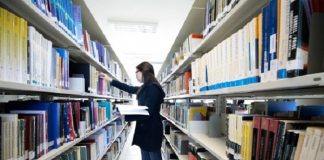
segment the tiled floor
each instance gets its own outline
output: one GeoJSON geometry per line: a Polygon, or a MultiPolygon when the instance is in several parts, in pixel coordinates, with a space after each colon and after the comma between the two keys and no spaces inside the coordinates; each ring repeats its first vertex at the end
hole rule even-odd
{"type": "Polygon", "coordinates": [[[118,160],[141,160],[141,155],[140,148],[136,146],[131,146],[132,141],[134,133],[135,127],[135,123],[134,125],[131,132],[129,137],[127,139],[126,143],[122,152],[118,160]]]}

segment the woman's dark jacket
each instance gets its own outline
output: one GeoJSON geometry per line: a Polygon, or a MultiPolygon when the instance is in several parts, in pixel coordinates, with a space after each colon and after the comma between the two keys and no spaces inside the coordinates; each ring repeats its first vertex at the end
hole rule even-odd
{"type": "Polygon", "coordinates": [[[111,81],[111,85],[116,87],[120,89],[133,94],[137,94],[138,105],[147,106],[148,108],[149,116],[126,116],[125,119],[127,121],[136,121],[136,125],[135,132],[133,140],[133,145],[138,145],[142,149],[146,151],[153,151],[160,150],[162,142],[163,131],[161,119],[160,114],[160,107],[164,100],[165,94],[160,85],[156,84],[152,82],[149,82],[140,87],[130,86],[115,80],[111,81]]]}

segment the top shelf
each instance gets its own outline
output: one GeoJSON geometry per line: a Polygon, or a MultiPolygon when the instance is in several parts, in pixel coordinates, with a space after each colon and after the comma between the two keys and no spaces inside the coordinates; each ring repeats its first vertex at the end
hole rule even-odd
{"type": "Polygon", "coordinates": [[[169,52],[168,51],[168,55],[165,60],[158,74],[158,77],[162,72],[164,68],[165,68],[168,63],[168,60],[172,58],[172,56],[175,52],[179,50],[180,47],[183,43],[186,38],[192,33],[199,33],[203,30],[204,24],[204,20],[205,8],[206,0],[195,0],[178,34],[169,52]]]}
{"type": "MultiPolygon", "coordinates": [[[[251,17],[255,16],[261,12],[261,8],[267,4],[270,0],[240,0],[226,16],[217,23],[213,30],[209,33],[190,55],[190,56],[185,59],[174,69],[172,73],[165,78],[161,83],[162,84],[166,83],[175,78],[178,74],[182,74],[185,70],[189,68],[191,63],[197,58],[209,51],[219,43],[241,28],[249,21],[251,17]]],[[[169,61],[163,63],[163,65],[160,70],[159,74],[160,76],[161,72],[169,62],[169,61]]],[[[179,49],[182,43],[176,45],[177,49],[179,49]]],[[[197,20],[204,19],[203,16],[195,19],[197,20]]],[[[175,53],[174,52],[170,52],[168,57],[175,53]]],[[[187,36],[189,36],[189,34],[194,32],[192,29],[187,36]]],[[[188,37],[183,37],[182,42],[187,38],[188,37]]]]}
{"type": "Polygon", "coordinates": [[[228,96],[247,96],[251,97],[270,96],[274,95],[275,96],[284,96],[282,97],[293,95],[305,95],[309,94],[310,97],[314,97],[317,93],[323,95],[324,85],[324,73],[317,73],[315,74],[311,74],[303,76],[292,78],[288,78],[279,80],[253,84],[237,87],[233,87],[215,90],[212,90],[195,94],[191,94],[168,97],[166,100],[174,99],[189,98],[195,98],[221,95],[228,96]]]}
{"type": "MultiPolygon", "coordinates": [[[[114,79],[117,79],[115,75],[114,75],[104,66],[94,58],[90,54],[86,52],[84,48],[79,44],[66,32],[57,24],[54,20],[47,16],[40,10],[30,1],[24,0],[17,0],[13,1],[9,0],[1,0],[0,4],[3,4],[10,9],[25,19],[31,24],[37,28],[43,35],[52,41],[55,45],[60,47],[67,48],[70,52],[71,58],[72,58],[80,62],[85,62],[90,64],[100,71],[107,74],[114,79]]],[[[115,54],[110,46],[108,48],[111,53],[115,54]]],[[[106,39],[102,42],[106,44],[104,45],[109,45],[106,39]]],[[[101,37],[104,37],[103,32],[101,37]]],[[[94,19],[91,20],[94,21],[94,19]]]]}

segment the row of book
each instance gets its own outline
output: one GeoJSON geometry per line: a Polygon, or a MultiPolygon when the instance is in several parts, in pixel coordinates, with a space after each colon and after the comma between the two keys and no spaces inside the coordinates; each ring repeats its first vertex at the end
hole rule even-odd
{"type": "MultiPolygon", "coordinates": [[[[72,0],[53,0],[43,1],[33,0],[32,2],[41,10],[48,16],[52,19],[69,34],[83,47],[88,54],[95,59],[109,70],[114,71],[113,66],[115,62],[111,60],[111,54],[109,49],[103,44],[97,41],[92,40],[88,31],[83,29],[82,24],[81,7],[77,5],[74,5],[72,0]]],[[[114,74],[117,75],[119,74],[114,74]]]]}
{"type": "MultiPolygon", "coordinates": [[[[28,26],[26,21],[7,10],[0,7],[0,21],[6,23],[0,23],[0,37],[1,41],[0,46],[0,79],[3,80],[30,84],[45,87],[69,89],[70,85],[69,77],[73,77],[73,74],[83,74],[86,78],[85,73],[78,72],[73,63],[71,68],[70,59],[68,50],[63,48],[54,48],[52,42],[48,40],[32,26],[28,26]],[[4,33],[8,33],[6,37],[4,33]]],[[[121,68],[117,62],[110,60],[110,55],[107,50],[102,44],[96,43],[93,50],[95,50],[97,60],[109,69],[110,63],[112,63],[110,68],[114,74],[120,79],[126,79],[121,68]]],[[[93,68],[93,79],[91,88],[89,91],[87,86],[84,88],[89,92],[107,95],[109,88],[107,84],[107,76],[97,71],[93,68]]],[[[84,79],[87,81],[89,77],[84,79]]]]}
{"type": "Polygon", "coordinates": [[[191,78],[191,73],[190,71],[186,71],[186,72],[178,77],[174,80],[167,84],[163,87],[164,91],[165,92],[167,96],[174,96],[179,95],[188,94],[191,92],[189,91],[191,84],[190,86],[191,78]]]}
{"type": "MultiPolygon", "coordinates": [[[[196,91],[204,91],[251,84],[252,83],[271,81],[288,77],[294,77],[307,74],[307,66],[313,63],[306,58],[309,56],[308,47],[310,27],[312,25],[309,23],[312,13],[317,11],[309,9],[309,4],[315,2],[311,1],[305,1],[299,0],[295,1],[285,0],[271,0],[269,4],[262,9],[262,13],[255,17],[241,29],[220,43],[209,52],[205,54],[191,64],[192,76],[195,85],[194,87],[196,91]],[[306,13],[307,9],[310,12],[308,17],[306,13]],[[289,20],[294,18],[294,21],[289,20]]],[[[320,4],[314,4],[314,8],[320,4]]]]}
{"type": "MultiPolygon", "coordinates": [[[[119,138],[114,136],[122,136],[116,134],[121,131],[122,127],[122,126],[126,125],[119,119],[118,119],[104,127],[97,132],[86,139],[82,141],[72,148],[54,159],[58,160],[62,159],[73,160],[79,160],[83,159],[90,160],[97,160],[101,157],[100,156],[104,155],[108,148],[108,147],[112,147],[112,146],[115,141],[112,141],[119,138]],[[81,150],[79,148],[84,149],[80,151],[81,150]]],[[[123,134],[125,131],[124,129],[123,134]]]]}
{"type": "Polygon", "coordinates": [[[90,35],[85,29],[83,32],[84,45],[84,49],[88,52],[87,53],[99,62],[109,70],[111,66],[110,65],[112,62],[110,53],[108,48],[106,47],[101,43],[97,41],[92,41],[90,37],[90,35]]]}
{"type": "Polygon", "coordinates": [[[167,66],[161,74],[161,76],[159,77],[161,81],[167,76],[178,66],[186,59],[193,53],[196,48],[200,43],[202,41],[203,37],[201,34],[193,33],[186,38],[182,45],[181,47],[180,45],[179,51],[178,51],[174,53],[171,60],[167,66]]]}
{"type": "Polygon", "coordinates": [[[0,69],[1,73],[0,80],[13,81],[21,83],[26,83],[39,86],[59,88],[68,88],[69,80],[68,72],[69,70],[69,53],[66,49],[60,48],[53,48],[52,42],[43,37],[33,26],[27,26],[27,22],[23,19],[0,7],[0,21],[6,23],[0,23],[1,42],[0,59],[0,69]]]}
{"type": "Polygon", "coordinates": [[[129,127],[125,129],[117,139],[108,150],[107,153],[103,156],[102,160],[117,160],[123,149],[127,139],[128,134],[129,136],[130,131],[130,127],[129,127]]]}
{"type": "Polygon", "coordinates": [[[168,142],[164,139],[162,150],[164,151],[164,156],[165,154],[166,159],[175,159],[177,158],[175,154],[173,153],[177,152],[179,154],[184,155],[188,155],[188,159],[191,160],[215,160],[216,158],[211,155],[207,150],[198,144],[190,140],[190,138],[175,127],[171,125],[168,121],[164,120],[163,123],[164,134],[166,135],[170,135],[170,142],[172,144],[165,143],[168,142]],[[173,152],[171,145],[176,149],[173,152]]]}
{"type": "Polygon", "coordinates": [[[195,33],[190,34],[185,40],[177,53],[176,51],[172,56],[172,58],[168,65],[167,65],[159,78],[160,80],[161,81],[170,74],[171,74],[174,69],[187,57],[191,55],[191,53],[195,51],[196,47],[200,44],[204,37],[206,37],[213,29],[232,9],[239,1],[240,0],[207,0],[206,2],[205,13],[205,17],[200,17],[205,19],[204,29],[201,34],[195,33]]]}
{"type": "Polygon", "coordinates": [[[0,114],[1,120],[1,159],[35,159],[47,154],[50,151],[63,145],[64,143],[72,141],[83,136],[88,132],[102,125],[110,119],[112,118],[112,103],[104,101],[99,102],[91,101],[21,101],[11,101],[13,102],[6,103],[1,107],[2,113],[0,114]]]}
{"type": "Polygon", "coordinates": [[[40,10],[52,20],[57,24],[77,42],[81,45],[83,44],[82,26],[81,7],[72,3],[74,2],[71,0],[31,0],[32,3],[40,10]]]}
{"type": "Polygon", "coordinates": [[[323,157],[323,153],[321,149],[323,146],[321,138],[324,138],[323,134],[321,132],[323,126],[324,108],[323,106],[299,106],[297,107],[295,102],[276,101],[265,103],[267,105],[253,104],[253,107],[259,107],[258,112],[250,114],[244,114],[240,111],[235,114],[228,114],[228,133],[226,145],[227,147],[227,154],[229,159],[307,159],[320,159],[323,157]],[[308,140],[304,139],[308,133],[314,134],[315,129],[318,134],[313,135],[309,135],[308,140]],[[261,112],[266,113],[265,110],[270,111],[265,115],[258,114],[261,112]],[[312,141],[317,137],[316,141],[312,141]]]}
{"type": "Polygon", "coordinates": [[[207,0],[206,3],[205,12],[205,16],[203,36],[206,37],[221,20],[234,8],[237,3],[239,3],[239,0],[207,0]]]}

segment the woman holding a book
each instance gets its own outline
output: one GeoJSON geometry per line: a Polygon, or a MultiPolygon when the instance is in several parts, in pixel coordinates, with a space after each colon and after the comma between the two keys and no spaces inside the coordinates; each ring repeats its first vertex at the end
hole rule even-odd
{"type": "Polygon", "coordinates": [[[139,146],[141,150],[142,160],[161,160],[161,151],[162,140],[163,134],[162,121],[160,117],[160,107],[163,102],[165,95],[164,91],[155,77],[153,66],[147,62],[141,62],[136,68],[136,79],[141,83],[143,83],[143,85],[139,87],[133,86],[128,85],[115,80],[111,80],[111,85],[124,91],[137,95],[138,105],[144,106],[148,107],[149,116],[128,115],[124,117],[126,121],[136,121],[136,125],[135,132],[133,140],[133,145],[139,146]]]}

